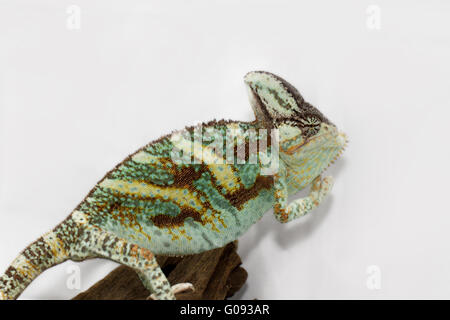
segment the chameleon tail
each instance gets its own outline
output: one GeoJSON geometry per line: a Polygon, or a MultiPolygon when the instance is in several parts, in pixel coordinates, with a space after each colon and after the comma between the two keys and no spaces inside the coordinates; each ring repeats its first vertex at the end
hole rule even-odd
{"type": "Polygon", "coordinates": [[[82,227],[77,222],[72,215],[64,221],[49,232],[48,232],[31,244],[16,258],[0,278],[0,300],[12,299],[16,299],[35,278],[47,269],[55,265],[62,263],[70,258],[73,259],[72,254],[76,241],[82,231],[82,227]]]}

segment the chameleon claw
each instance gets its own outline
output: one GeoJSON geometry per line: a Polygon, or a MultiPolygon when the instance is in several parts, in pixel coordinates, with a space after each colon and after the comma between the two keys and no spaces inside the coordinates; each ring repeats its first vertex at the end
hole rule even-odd
{"type": "Polygon", "coordinates": [[[333,186],[334,182],[334,181],[333,177],[329,176],[323,178],[321,184],[320,189],[319,191],[323,199],[331,190],[333,186]]]}
{"type": "Polygon", "coordinates": [[[334,178],[331,176],[326,176],[328,177],[323,178],[321,186],[321,188],[325,190],[326,191],[330,190],[334,184],[334,178]]]}
{"type": "Polygon", "coordinates": [[[318,176],[313,180],[311,185],[312,185],[311,191],[319,191],[321,188],[322,180],[320,175],[318,176]]]}
{"type": "MultiPolygon", "coordinates": [[[[179,283],[171,287],[173,294],[189,292],[195,292],[195,288],[191,283],[185,282],[187,283],[179,283]]],[[[155,295],[156,294],[152,294],[146,299],[149,300],[158,300],[155,295]]]]}
{"type": "Polygon", "coordinates": [[[179,283],[171,287],[174,294],[185,292],[195,292],[195,288],[191,283],[185,282],[187,283],[179,283]]]}
{"type": "Polygon", "coordinates": [[[316,198],[319,197],[323,198],[324,197],[329,193],[334,183],[334,179],[330,176],[324,177],[323,180],[319,174],[312,182],[311,191],[310,195],[316,198]]]}

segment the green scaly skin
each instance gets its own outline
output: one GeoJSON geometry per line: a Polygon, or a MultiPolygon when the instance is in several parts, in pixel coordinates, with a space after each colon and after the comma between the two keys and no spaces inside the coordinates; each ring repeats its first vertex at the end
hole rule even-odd
{"type": "Polygon", "coordinates": [[[175,255],[194,254],[226,245],[236,239],[273,207],[275,218],[283,224],[304,215],[320,204],[332,187],[332,177],[321,178],[321,174],[342,151],[348,139],[322,113],[305,101],[294,87],[276,75],[261,71],[248,73],[245,79],[256,122],[215,121],[175,132],[147,145],[124,160],[98,183],[66,220],[26,248],[13,262],[0,279],[0,299],[16,299],[32,280],[45,270],[68,259],[79,261],[96,257],[109,259],[134,268],[154,299],[174,299],[176,292],[193,289],[190,284],[178,284],[171,287],[156,261],[154,254],[175,255]],[[310,185],[312,189],[307,197],[288,203],[286,197],[310,185]],[[265,142],[268,146],[267,150],[260,146],[265,142]]]}

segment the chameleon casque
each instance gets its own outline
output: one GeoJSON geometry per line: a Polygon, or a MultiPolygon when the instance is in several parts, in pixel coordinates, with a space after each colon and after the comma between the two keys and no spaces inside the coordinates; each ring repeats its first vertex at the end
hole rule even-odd
{"type": "Polygon", "coordinates": [[[154,255],[190,255],[223,246],[239,237],[271,208],[278,222],[286,223],[304,215],[319,205],[332,187],[332,177],[321,178],[321,174],[341,153],[347,142],[347,137],[318,110],[303,99],[296,89],[282,78],[268,72],[256,71],[247,74],[244,78],[256,120],[251,122],[231,121],[214,121],[174,132],[147,145],[128,157],[105,176],[63,222],[28,246],[12,263],[0,279],[0,299],[15,299],[42,271],[67,260],[80,261],[91,258],[105,258],[133,268],[137,273],[153,299],[175,299],[175,292],[194,289],[190,283],[170,285],[157,263],[154,255]],[[288,196],[308,186],[312,188],[307,196],[288,203],[288,196]],[[264,145],[268,147],[255,153],[255,145],[264,145]],[[269,153],[271,168],[276,161],[275,170],[267,170],[269,153]],[[194,143],[201,136],[200,145],[194,143]],[[255,154],[258,161],[250,161],[255,154]],[[253,133],[267,131],[266,135],[253,133]],[[212,145],[227,140],[227,144],[223,143],[212,145]]]}

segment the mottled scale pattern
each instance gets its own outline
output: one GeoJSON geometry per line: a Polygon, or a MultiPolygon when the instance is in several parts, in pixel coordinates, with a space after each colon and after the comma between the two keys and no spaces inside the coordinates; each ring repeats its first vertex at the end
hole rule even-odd
{"type": "Polygon", "coordinates": [[[63,222],[31,244],[16,258],[0,278],[0,299],[16,299],[25,289],[29,283],[45,270],[66,260],[80,261],[90,258],[109,259],[134,269],[153,299],[174,299],[176,292],[193,289],[190,283],[170,285],[155,258],[154,254],[173,255],[185,255],[198,253],[223,246],[239,237],[272,207],[275,219],[282,223],[289,222],[308,213],[320,204],[330,191],[333,181],[331,177],[320,177],[325,169],[341,154],[347,141],[346,136],[318,110],[306,101],[294,87],[278,76],[264,71],[255,71],[247,74],[244,79],[256,120],[251,122],[233,121],[213,121],[171,133],[143,147],[128,157],[105,175],[63,222]],[[308,196],[289,202],[287,197],[311,185],[308,196]]]}
{"type": "MultiPolygon", "coordinates": [[[[202,155],[192,152],[198,163],[192,157],[190,163],[174,163],[171,152],[174,148],[169,135],[135,153],[107,175],[76,210],[88,213],[90,223],[125,238],[133,239],[136,243],[151,250],[156,254],[160,253],[177,255],[192,254],[222,246],[238,237],[270,208],[273,201],[272,177],[261,176],[259,164],[237,164],[237,159],[231,164],[226,163],[226,146],[223,147],[222,157],[224,164],[209,164],[202,161],[202,155]],[[256,210],[262,214],[256,215],[250,212],[246,215],[246,210],[256,210]]],[[[202,135],[211,127],[221,133],[224,140],[227,132],[237,127],[245,131],[259,129],[258,123],[240,123],[232,121],[220,121],[202,125],[202,135]]],[[[194,128],[189,128],[180,134],[187,135],[194,139],[194,128]]],[[[250,143],[247,137],[241,141],[244,148],[248,150],[250,143]]],[[[236,138],[232,148],[237,149],[238,143],[236,138]]],[[[209,146],[208,141],[203,141],[203,147],[209,146]]]]}

